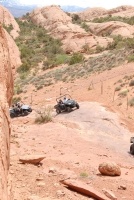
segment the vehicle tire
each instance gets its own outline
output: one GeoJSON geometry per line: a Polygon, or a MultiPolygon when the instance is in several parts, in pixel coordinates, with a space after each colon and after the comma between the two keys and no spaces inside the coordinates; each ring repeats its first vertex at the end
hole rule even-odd
{"type": "Polygon", "coordinates": [[[61,110],[57,108],[56,111],[57,114],[60,114],[61,112],[61,110]]]}
{"type": "Polygon", "coordinates": [[[29,107],[28,112],[32,112],[32,108],[30,108],[29,107]]]}
{"type": "Polygon", "coordinates": [[[10,117],[13,118],[15,117],[15,114],[14,113],[10,113],[10,117]]]}
{"type": "Polygon", "coordinates": [[[134,155],[134,142],[132,145],[131,143],[130,150],[130,154],[134,155]]]}
{"type": "Polygon", "coordinates": [[[71,112],[73,110],[69,107],[67,107],[67,112],[71,112]]]}
{"type": "Polygon", "coordinates": [[[76,105],[77,110],[78,108],[79,110],[79,106],[80,107],[78,103],[76,105]]]}
{"type": "Polygon", "coordinates": [[[29,113],[27,110],[23,110],[22,116],[27,116],[29,113]]]}

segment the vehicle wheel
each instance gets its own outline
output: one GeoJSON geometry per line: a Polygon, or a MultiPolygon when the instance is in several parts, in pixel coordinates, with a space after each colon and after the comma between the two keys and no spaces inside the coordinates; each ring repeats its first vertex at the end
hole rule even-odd
{"type": "Polygon", "coordinates": [[[130,147],[130,152],[133,156],[134,154],[134,142],[130,147]]]}
{"type": "Polygon", "coordinates": [[[22,116],[26,116],[30,113],[26,110],[24,110],[22,114],[22,116]]]}
{"type": "Polygon", "coordinates": [[[13,118],[15,117],[15,114],[14,113],[10,113],[10,117],[13,118]]]}
{"type": "Polygon", "coordinates": [[[69,107],[67,107],[67,112],[71,112],[73,110],[69,107]]]}
{"type": "Polygon", "coordinates": [[[60,109],[56,109],[56,113],[59,114],[61,113],[61,110],[60,109]]]}
{"type": "Polygon", "coordinates": [[[29,107],[28,112],[32,112],[32,108],[30,108],[29,107]]]}
{"type": "Polygon", "coordinates": [[[77,110],[78,108],[79,110],[79,106],[80,107],[78,103],[76,105],[77,110]]]}

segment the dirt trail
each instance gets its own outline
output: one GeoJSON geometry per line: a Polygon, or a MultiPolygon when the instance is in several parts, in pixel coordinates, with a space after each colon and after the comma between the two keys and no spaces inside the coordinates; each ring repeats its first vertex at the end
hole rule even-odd
{"type": "Polygon", "coordinates": [[[62,199],[66,200],[71,199],[75,200],[80,199],[90,199],[67,189],[62,186],[58,181],[66,175],[71,177],[75,175],[79,179],[89,184],[101,192],[103,188],[105,188],[113,191],[119,200],[124,199],[133,200],[134,192],[133,175],[134,177],[134,158],[129,154],[130,138],[131,134],[122,124],[115,113],[108,111],[98,103],[81,102],[80,105],[80,109],[68,113],[64,113],[59,115],[54,115],[54,121],[50,123],[41,125],[37,125],[33,123],[35,112],[31,113],[28,117],[24,118],[13,119],[11,146],[11,173],[14,179],[13,185],[15,192],[15,199],[24,200],[45,199],[46,197],[50,197],[50,199],[62,199]],[[122,173],[121,177],[104,177],[99,175],[98,166],[102,161],[114,161],[120,165],[122,173]],[[45,154],[46,158],[42,162],[43,166],[23,165],[18,161],[20,155],[26,155],[29,154],[45,154]],[[57,173],[52,174],[48,171],[51,167],[55,168],[57,173]],[[121,185],[126,185],[127,190],[120,190],[117,188],[121,185]],[[63,193],[58,192],[59,190],[63,193]]]}

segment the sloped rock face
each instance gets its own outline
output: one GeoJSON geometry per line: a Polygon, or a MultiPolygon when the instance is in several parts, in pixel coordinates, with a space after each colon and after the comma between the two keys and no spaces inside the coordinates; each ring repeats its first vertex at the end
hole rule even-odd
{"type": "Polygon", "coordinates": [[[9,159],[10,139],[10,135],[11,129],[10,130],[9,110],[9,106],[11,103],[11,101],[13,93],[13,83],[12,66],[16,67],[14,63],[13,65],[12,54],[14,53],[14,49],[10,50],[8,45],[11,40],[11,39],[7,33],[5,33],[5,30],[0,25],[0,61],[1,65],[0,76],[0,93],[1,91],[0,98],[0,199],[3,200],[9,200],[13,199],[12,195],[10,192],[11,187],[7,187],[9,186],[8,178],[9,164],[9,159]]]}
{"type": "Polygon", "coordinates": [[[134,31],[134,26],[132,26],[128,24],[121,22],[113,21],[109,21],[111,22],[99,23],[88,23],[86,24],[90,27],[90,31],[94,33],[94,34],[98,36],[102,36],[106,35],[109,36],[120,35],[124,37],[133,37],[134,31]]]}
{"type": "Polygon", "coordinates": [[[3,24],[7,27],[11,25],[12,25],[13,28],[10,33],[13,38],[16,38],[19,34],[20,29],[19,26],[12,15],[7,9],[2,6],[0,6],[0,20],[1,24],[3,24]]]}
{"type": "Polygon", "coordinates": [[[83,52],[84,50],[84,46],[86,45],[90,48],[94,48],[98,45],[105,47],[108,43],[112,41],[112,39],[108,38],[100,38],[96,36],[95,37],[92,33],[88,33],[82,28],[78,25],[72,23],[72,18],[62,11],[60,7],[56,6],[49,6],[43,8],[34,10],[30,15],[30,16],[32,20],[35,24],[40,25],[49,31],[52,36],[56,38],[61,39],[63,44],[63,48],[67,53],[78,52],[83,52]]]}
{"type": "Polygon", "coordinates": [[[106,13],[114,16],[129,17],[134,16],[134,7],[132,6],[122,6],[108,10],[108,13],[106,13]]]}
{"type": "Polygon", "coordinates": [[[121,6],[119,7],[107,10],[103,8],[89,8],[81,12],[77,13],[82,20],[85,21],[91,21],[95,18],[105,17],[109,15],[114,16],[126,17],[130,17],[134,16],[134,7],[130,6],[121,6]]]}
{"type": "Polygon", "coordinates": [[[89,8],[83,11],[78,13],[79,17],[84,21],[89,21],[95,18],[98,18],[99,15],[99,17],[107,13],[107,10],[103,8],[100,8],[96,7],[94,8],[89,8]]]}

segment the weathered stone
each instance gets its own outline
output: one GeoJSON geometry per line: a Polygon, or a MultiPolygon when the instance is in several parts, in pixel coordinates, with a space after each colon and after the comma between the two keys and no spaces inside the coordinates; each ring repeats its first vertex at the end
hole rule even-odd
{"type": "Polygon", "coordinates": [[[117,188],[121,190],[126,190],[126,186],[125,185],[121,185],[117,188]]]}
{"type": "Polygon", "coordinates": [[[121,169],[120,168],[116,163],[112,162],[104,162],[100,164],[98,170],[99,168],[100,173],[104,175],[115,176],[120,176],[121,174],[121,169]]]}
{"type": "Polygon", "coordinates": [[[42,155],[28,155],[26,156],[20,157],[19,160],[21,162],[25,164],[25,163],[32,164],[38,164],[46,157],[42,155]]]}
{"type": "Polygon", "coordinates": [[[58,190],[56,193],[58,197],[62,197],[65,196],[65,192],[61,190],[58,190]]]}
{"type": "Polygon", "coordinates": [[[69,180],[65,180],[59,181],[62,183],[67,186],[71,189],[84,195],[95,198],[97,200],[107,200],[109,199],[102,194],[96,190],[92,187],[91,187],[88,185],[80,181],[76,180],[72,180],[68,179],[69,180]]]}
{"type": "Polygon", "coordinates": [[[108,190],[104,189],[102,190],[106,196],[112,200],[117,200],[117,198],[114,194],[114,193],[108,190]]]}
{"type": "MultiPolygon", "coordinates": [[[[19,58],[19,54],[15,53],[18,52],[18,48],[13,40],[9,34],[3,29],[3,25],[0,25],[0,199],[3,200],[9,200],[13,199],[11,181],[8,175],[9,173],[9,168],[10,164],[9,160],[10,142],[10,137],[11,131],[9,115],[9,107],[11,104],[12,97],[13,93],[13,76],[12,69],[17,67],[17,61],[19,58]],[[16,60],[14,58],[14,62],[12,58],[15,56],[16,60]]],[[[0,13],[1,11],[1,5],[0,7],[0,13]]],[[[4,21],[2,21],[2,24],[4,24],[4,21]]]]}

